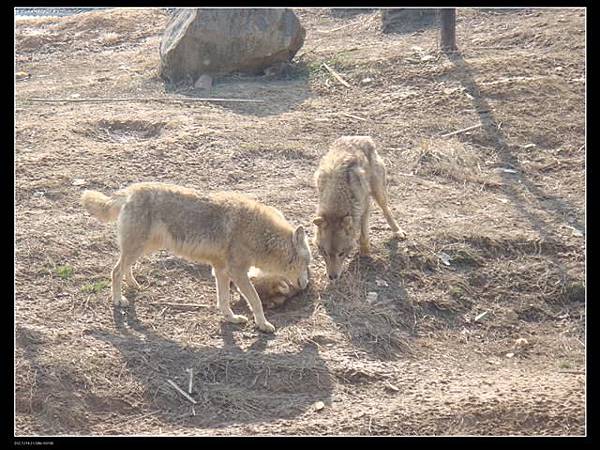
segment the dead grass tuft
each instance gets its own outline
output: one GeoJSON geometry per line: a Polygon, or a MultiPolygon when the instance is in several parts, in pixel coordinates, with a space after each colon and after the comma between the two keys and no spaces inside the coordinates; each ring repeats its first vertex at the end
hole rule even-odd
{"type": "Polygon", "coordinates": [[[431,175],[438,176],[460,183],[470,182],[484,184],[497,184],[497,180],[493,180],[483,172],[482,168],[484,161],[474,148],[460,141],[456,138],[429,138],[421,141],[419,145],[406,151],[405,157],[413,174],[421,176],[427,176],[431,175]]]}

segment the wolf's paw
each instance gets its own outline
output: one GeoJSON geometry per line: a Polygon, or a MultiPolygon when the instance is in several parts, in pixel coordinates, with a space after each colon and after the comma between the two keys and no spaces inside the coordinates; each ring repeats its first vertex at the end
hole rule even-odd
{"type": "Polygon", "coordinates": [[[273,333],[275,331],[275,327],[272,324],[265,320],[264,322],[258,323],[257,322],[257,326],[261,331],[269,333],[273,333]]]}
{"type": "Polygon", "coordinates": [[[407,238],[407,234],[404,230],[400,229],[394,232],[393,233],[394,238],[400,239],[403,240],[407,238]]]}
{"type": "Polygon", "coordinates": [[[248,319],[246,316],[242,315],[232,315],[231,317],[227,317],[226,320],[232,323],[240,324],[249,322],[248,321],[248,319]]]}

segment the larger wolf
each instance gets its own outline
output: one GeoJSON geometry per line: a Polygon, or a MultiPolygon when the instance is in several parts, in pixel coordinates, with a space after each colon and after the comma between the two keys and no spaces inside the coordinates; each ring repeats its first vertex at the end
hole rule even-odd
{"type": "Polygon", "coordinates": [[[132,265],[142,254],[161,249],[167,249],[187,260],[211,264],[216,279],[217,305],[226,320],[236,323],[247,322],[247,317],[233,313],[230,307],[230,280],[234,283],[247,301],[253,313],[256,325],[261,331],[272,332],[276,329],[265,318],[260,298],[248,277],[249,268],[255,267],[270,273],[280,274],[294,286],[304,290],[308,283],[308,271],[311,255],[304,229],[301,225],[294,229],[278,210],[236,193],[220,193],[205,195],[193,189],[162,183],[137,183],[114,193],[109,197],[97,191],[84,191],[81,200],[86,210],[99,219],[108,222],[117,221],[118,239],[120,257],[112,272],[112,295],[114,304],[127,305],[127,300],[120,294],[123,275],[129,284],[139,287],[131,271],[132,265]]]}

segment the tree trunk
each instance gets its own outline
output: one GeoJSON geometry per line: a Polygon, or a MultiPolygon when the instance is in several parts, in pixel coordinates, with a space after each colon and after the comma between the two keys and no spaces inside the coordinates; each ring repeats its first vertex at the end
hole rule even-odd
{"type": "Polygon", "coordinates": [[[444,51],[453,51],[457,50],[456,43],[456,37],[455,33],[456,23],[456,10],[457,9],[453,8],[440,9],[440,16],[441,28],[440,32],[441,42],[441,49],[444,51]]]}

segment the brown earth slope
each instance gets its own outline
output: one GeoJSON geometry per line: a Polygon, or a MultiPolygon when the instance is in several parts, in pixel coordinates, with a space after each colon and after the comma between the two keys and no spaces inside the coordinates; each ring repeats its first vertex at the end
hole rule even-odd
{"type": "MultiPolygon", "coordinates": [[[[15,196],[16,200],[15,355],[16,435],[57,435],[137,434],[198,435],[310,434],[315,435],[580,435],[585,433],[585,291],[584,276],[585,108],[585,11],[581,9],[458,10],[457,23],[458,55],[451,57],[437,51],[436,28],[407,34],[381,34],[379,10],[345,15],[318,8],[296,10],[308,34],[293,68],[280,78],[229,76],[209,91],[167,90],[158,77],[158,45],[169,15],[160,10],[104,10],[64,18],[19,20],[16,25],[16,69],[32,76],[16,82],[15,196]],[[378,140],[389,168],[392,209],[409,238],[395,242],[379,210],[372,212],[372,258],[352,260],[344,278],[334,286],[327,285],[322,259],[315,257],[314,280],[309,291],[266,314],[278,330],[274,336],[223,322],[215,306],[215,287],[208,267],[185,262],[164,252],[141,259],[134,269],[143,290],[126,292],[136,305],[127,316],[113,312],[109,298],[109,275],[117,256],[114,226],[100,223],[82,210],[78,199],[84,188],[110,192],[133,182],[155,180],[194,186],[205,191],[237,190],[280,208],[292,223],[310,226],[317,200],[311,177],[329,142],[343,134],[370,134],[378,140]],[[31,98],[190,98],[202,96],[259,99],[265,103],[141,102],[34,102],[31,98]],[[193,370],[195,407],[166,383],[167,378],[187,388],[188,368],[193,370]],[[322,66],[324,61],[351,85],[345,88],[322,66]],[[442,135],[476,125],[481,127],[446,137],[442,135]],[[367,302],[367,292],[378,292],[377,301],[367,302]]],[[[249,313],[243,300],[233,310],[249,313]]]]}

